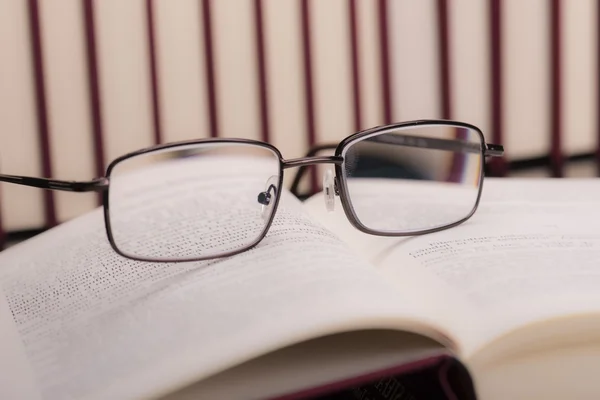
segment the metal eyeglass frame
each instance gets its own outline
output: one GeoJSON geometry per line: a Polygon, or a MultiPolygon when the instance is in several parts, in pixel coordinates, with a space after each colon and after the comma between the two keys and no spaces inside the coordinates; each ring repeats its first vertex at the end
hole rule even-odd
{"type": "MultiPolygon", "coordinates": [[[[0,182],[4,182],[44,189],[74,192],[97,192],[102,193],[105,228],[110,244],[114,251],[124,257],[138,261],[165,262],[199,261],[227,257],[246,251],[259,243],[266,236],[275,215],[282,190],[275,190],[273,209],[262,232],[255,241],[241,248],[221,254],[185,259],[170,258],[166,259],[147,258],[129,255],[122,252],[115,243],[111,228],[109,213],[110,208],[109,201],[110,179],[111,173],[117,164],[130,158],[156,151],[203,143],[210,144],[222,143],[245,144],[266,147],[275,153],[279,159],[279,178],[277,188],[281,188],[283,183],[283,170],[295,167],[300,167],[291,188],[291,192],[296,195],[302,174],[308,166],[320,164],[333,164],[335,168],[334,188],[335,194],[340,197],[343,209],[350,223],[360,231],[370,234],[382,236],[415,236],[448,229],[466,221],[474,214],[478,206],[482,192],[484,173],[484,162],[480,163],[480,174],[477,197],[473,208],[467,216],[460,220],[440,227],[408,232],[383,232],[369,229],[358,220],[351,205],[342,167],[344,162],[343,153],[346,148],[362,138],[379,132],[384,133],[391,130],[410,127],[442,125],[470,129],[478,134],[481,143],[466,143],[460,140],[421,137],[406,135],[399,135],[396,143],[393,138],[382,138],[384,143],[400,145],[406,147],[415,147],[454,151],[479,152],[483,160],[486,156],[499,157],[504,154],[503,146],[495,144],[486,144],[484,136],[480,129],[470,124],[448,120],[418,120],[375,127],[348,136],[336,146],[334,156],[313,156],[319,151],[333,147],[333,145],[318,146],[311,150],[306,157],[285,160],[279,150],[271,144],[257,140],[229,138],[225,139],[202,139],[176,142],[158,145],[131,152],[116,158],[108,165],[106,175],[89,181],[67,181],[34,177],[0,174],[0,182]]],[[[273,200],[269,192],[268,204],[273,200]]]]}

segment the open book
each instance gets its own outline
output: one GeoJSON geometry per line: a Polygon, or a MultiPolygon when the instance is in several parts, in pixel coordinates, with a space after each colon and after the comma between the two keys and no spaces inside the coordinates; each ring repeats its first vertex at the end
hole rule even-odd
{"type": "Polygon", "coordinates": [[[334,212],[328,212],[319,194],[302,203],[285,192],[268,236],[254,249],[226,259],[181,263],[148,263],[129,260],[114,254],[106,239],[100,209],[71,221],[0,253],[0,398],[54,399],[217,398],[273,398],[448,352],[463,361],[472,375],[479,399],[599,398],[600,385],[595,376],[600,364],[600,180],[487,179],[479,209],[469,221],[452,229],[418,237],[388,238],[365,235],[349,225],[338,203],[334,212]]]}

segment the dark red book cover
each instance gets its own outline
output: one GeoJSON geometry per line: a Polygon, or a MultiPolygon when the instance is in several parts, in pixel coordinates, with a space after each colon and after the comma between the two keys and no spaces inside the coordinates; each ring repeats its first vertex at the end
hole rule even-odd
{"type": "Polygon", "coordinates": [[[344,379],[315,387],[277,397],[271,400],[415,400],[476,400],[473,382],[467,369],[457,358],[444,354],[421,359],[394,367],[344,379]]]}

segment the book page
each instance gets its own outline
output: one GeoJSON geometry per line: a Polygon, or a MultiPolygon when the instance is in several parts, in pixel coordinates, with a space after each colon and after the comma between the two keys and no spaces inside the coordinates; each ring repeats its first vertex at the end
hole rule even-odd
{"type": "Polygon", "coordinates": [[[0,395],[0,399],[17,399],[21,398],[34,400],[41,399],[40,393],[33,376],[33,372],[25,354],[25,350],[13,320],[11,312],[4,296],[0,288],[0,395]]]}
{"type": "MultiPolygon", "coordinates": [[[[157,263],[134,261],[117,255],[108,243],[100,209],[0,253],[0,283],[42,398],[116,399],[160,396],[265,353],[316,336],[357,329],[380,328],[410,328],[450,344],[443,331],[415,299],[398,292],[345,244],[304,213],[298,200],[284,192],[274,221],[265,239],[252,249],[232,257],[201,262],[157,263]]],[[[170,228],[176,231],[181,226],[174,224],[170,228]]]]}
{"type": "MultiPolygon", "coordinates": [[[[329,215],[320,215],[330,229],[367,255],[381,273],[398,283],[399,289],[405,292],[412,290],[404,281],[415,275],[439,289],[435,296],[428,297],[433,302],[438,301],[440,318],[445,318],[444,311],[449,301],[471,316],[468,320],[450,321],[463,346],[463,355],[467,357],[486,344],[524,326],[559,317],[600,313],[600,293],[597,289],[600,284],[597,262],[600,257],[600,185],[596,180],[567,181],[537,180],[501,180],[487,179],[479,209],[470,220],[454,228],[431,234],[406,238],[384,238],[361,233],[343,221],[345,217],[340,209],[329,215]]],[[[306,206],[315,213],[322,199],[315,197],[306,206]]]]}
{"type": "Polygon", "coordinates": [[[264,399],[287,398],[304,398],[300,393],[312,392],[310,398],[316,398],[319,390],[330,389],[334,385],[347,386],[357,386],[365,376],[370,376],[369,381],[373,381],[377,375],[386,376],[423,368],[425,364],[450,354],[449,350],[442,347],[438,343],[419,335],[404,332],[386,331],[358,331],[326,336],[281,349],[242,364],[171,394],[162,400],[231,399],[264,399]]]}

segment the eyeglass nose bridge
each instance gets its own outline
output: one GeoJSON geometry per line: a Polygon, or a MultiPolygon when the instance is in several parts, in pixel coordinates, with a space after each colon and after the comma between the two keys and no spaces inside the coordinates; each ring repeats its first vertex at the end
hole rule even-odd
{"type": "MultiPolygon", "coordinates": [[[[344,158],[340,156],[309,156],[307,157],[298,158],[287,160],[281,160],[282,169],[286,169],[295,167],[299,167],[299,169],[295,176],[292,184],[290,190],[294,195],[298,196],[297,190],[300,182],[307,168],[312,165],[323,164],[333,164],[340,167],[344,162],[344,158]]],[[[338,176],[333,177],[334,183],[334,191],[335,195],[339,195],[338,184],[338,176]]]]}
{"type": "Polygon", "coordinates": [[[339,156],[317,156],[313,157],[305,157],[286,160],[282,160],[282,165],[283,169],[286,169],[296,167],[304,167],[312,165],[321,164],[330,164],[341,165],[344,161],[343,157],[339,156]]]}

